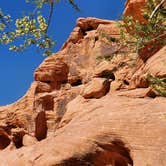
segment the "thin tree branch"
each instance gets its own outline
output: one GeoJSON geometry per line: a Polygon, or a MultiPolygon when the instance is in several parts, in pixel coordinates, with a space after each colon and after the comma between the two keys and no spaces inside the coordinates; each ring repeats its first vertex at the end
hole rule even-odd
{"type": "Polygon", "coordinates": [[[166,3],[166,0],[162,0],[155,8],[152,13],[151,12],[150,19],[151,19],[160,7],[165,1],[166,3]]]}
{"type": "Polygon", "coordinates": [[[46,32],[47,33],[49,27],[51,22],[51,18],[52,18],[54,8],[54,4],[53,0],[50,0],[50,11],[48,19],[47,27],[46,32]]]}
{"type": "Polygon", "coordinates": [[[74,0],[68,0],[68,1],[72,6],[75,10],[80,11],[80,9],[74,2],[74,0]]]}

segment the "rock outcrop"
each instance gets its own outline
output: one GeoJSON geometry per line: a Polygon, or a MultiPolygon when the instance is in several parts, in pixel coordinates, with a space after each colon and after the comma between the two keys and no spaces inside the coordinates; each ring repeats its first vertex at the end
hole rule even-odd
{"type": "MultiPolygon", "coordinates": [[[[25,165],[48,166],[54,165],[61,166],[146,166],[166,166],[166,119],[164,115],[166,114],[166,98],[157,95],[150,86],[146,76],[150,74],[161,78],[166,77],[166,45],[156,53],[147,58],[145,62],[136,52],[121,43],[120,32],[115,21],[104,20],[95,18],[79,18],[77,22],[76,26],[60,51],[44,60],[42,64],[37,68],[34,74],[34,81],[24,97],[23,97],[15,103],[0,108],[0,166],[21,166],[25,165]]],[[[131,11],[136,1],[142,5],[143,1],[136,0],[132,2],[127,0],[127,6],[125,13],[131,11]]],[[[134,17],[138,17],[137,12],[134,17]]]]}

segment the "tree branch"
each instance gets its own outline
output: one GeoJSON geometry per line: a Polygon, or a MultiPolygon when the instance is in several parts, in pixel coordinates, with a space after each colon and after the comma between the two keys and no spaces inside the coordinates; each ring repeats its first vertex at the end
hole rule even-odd
{"type": "Polygon", "coordinates": [[[51,22],[51,20],[53,13],[54,8],[54,4],[53,0],[50,0],[50,11],[48,19],[47,27],[46,32],[47,33],[49,26],[51,22]]]}
{"type": "Polygon", "coordinates": [[[150,19],[151,19],[160,7],[165,1],[166,3],[166,0],[162,0],[155,8],[152,13],[151,12],[150,19]]]}
{"type": "Polygon", "coordinates": [[[68,0],[68,1],[72,6],[75,10],[80,11],[80,9],[74,2],[74,0],[68,0]]]}

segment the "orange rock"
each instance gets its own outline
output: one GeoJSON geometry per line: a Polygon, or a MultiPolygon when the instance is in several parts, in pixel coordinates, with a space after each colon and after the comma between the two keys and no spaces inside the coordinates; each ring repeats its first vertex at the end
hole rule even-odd
{"type": "Polygon", "coordinates": [[[144,47],[139,50],[139,55],[143,61],[145,61],[160,50],[165,44],[164,41],[166,37],[166,34],[161,34],[161,35],[156,38],[155,38],[151,40],[146,43],[145,43],[144,47]],[[161,42],[162,41],[164,42],[161,42]]]}
{"type": "Polygon", "coordinates": [[[24,146],[29,146],[34,144],[37,143],[37,139],[36,138],[31,136],[27,134],[26,133],[23,137],[23,141],[22,141],[24,146]]]}
{"type": "Polygon", "coordinates": [[[132,16],[134,20],[139,20],[137,21],[145,22],[146,24],[147,20],[143,17],[143,11],[142,11],[146,4],[147,4],[147,0],[127,0],[125,9],[123,13],[124,16],[132,16]]]}
{"type": "Polygon", "coordinates": [[[108,79],[102,78],[95,78],[84,87],[83,88],[81,94],[84,98],[99,98],[105,95],[109,90],[110,83],[108,79]]]}
{"type": "Polygon", "coordinates": [[[122,82],[118,81],[113,81],[112,83],[111,81],[110,88],[110,93],[114,93],[115,91],[120,90],[122,86],[122,82]]]}
{"type": "Polygon", "coordinates": [[[107,165],[142,166],[150,165],[155,166],[166,166],[166,161],[165,157],[166,151],[165,145],[166,135],[166,121],[164,115],[166,112],[166,98],[155,96],[150,89],[145,76],[149,73],[159,77],[166,77],[165,58],[165,47],[149,57],[144,62],[131,48],[127,48],[119,39],[119,28],[115,26],[118,22],[107,20],[103,20],[95,18],[82,18],[77,20],[77,25],[60,51],[46,59],[36,70],[34,75],[35,80],[25,95],[15,103],[6,106],[0,107],[0,144],[0,166],[13,165],[19,166],[28,165],[46,166],[53,165],[69,165],[80,166],[84,165],[105,166],[107,165]],[[109,58],[107,62],[105,58],[98,60],[97,57],[109,58]],[[41,141],[36,143],[36,139],[41,141]],[[110,89],[111,93],[107,93],[110,89]]]}
{"type": "Polygon", "coordinates": [[[50,84],[54,84],[68,80],[67,79],[68,71],[68,67],[66,63],[64,61],[57,58],[54,59],[53,57],[51,58],[49,58],[44,61],[36,70],[34,74],[34,79],[37,81],[44,82],[50,84]]]}
{"type": "Polygon", "coordinates": [[[5,131],[4,129],[0,128],[0,150],[3,150],[4,149],[10,144],[11,140],[9,137],[9,136],[5,131]]]}
{"type": "Polygon", "coordinates": [[[147,74],[151,74],[157,77],[161,78],[166,77],[166,55],[166,46],[165,46],[155,54],[147,60],[145,64],[136,71],[132,77],[131,80],[132,87],[138,87],[143,88],[148,87],[147,76],[147,74]]]}
{"type": "Polygon", "coordinates": [[[52,88],[51,83],[48,83],[37,81],[37,85],[38,84],[36,88],[36,93],[50,92],[52,91],[53,87],[52,88]]]}
{"type": "Polygon", "coordinates": [[[83,18],[78,18],[77,21],[76,25],[82,29],[83,31],[84,29],[84,31],[97,29],[99,25],[103,24],[105,25],[110,24],[115,22],[113,21],[101,19],[90,17],[86,18],[87,19],[83,18]]]}
{"type": "Polygon", "coordinates": [[[41,140],[46,138],[47,134],[47,128],[48,130],[47,126],[46,115],[45,111],[40,111],[37,115],[35,121],[35,137],[36,137],[38,141],[42,141],[41,140]]]}
{"type": "Polygon", "coordinates": [[[32,146],[23,147],[22,149],[5,152],[5,151],[0,152],[0,158],[1,162],[0,165],[6,164],[11,165],[22,165],[33,163],[36,165],[61,165],[65,164],[82,165],[86,163],[90,165],[110,165],[115,162],[123,165],[127,165],[143,166],[149,164],[154,165],[166,165],[165,154],[166,154],[166,150],[164,145],[166,137],[164,133],[166,132],[166,125],[164,116],[166,105],[166,98],[162,97],[153,99],[149,98],[136,98],[121,96],[115,95],[107,95],[105,98],[88,100],[80,97],[80,96],[73,100],[68,106],[67,112],[62,120],[63,124],[63,127],[59,128],[52,137],[46,139],[32,146]]]}

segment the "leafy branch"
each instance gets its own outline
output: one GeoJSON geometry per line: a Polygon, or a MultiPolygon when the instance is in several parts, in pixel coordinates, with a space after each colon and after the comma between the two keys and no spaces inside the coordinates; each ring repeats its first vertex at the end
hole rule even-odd
{"type": "MultiPolygon", "coordinates": [[[[12,22],[10,15],[5,15],[1,10],[0,13],[0,44],[10,45],[9,46],[9,50],[16,51],[22,51],[26,49],[32,45],[34,45],[45,53],[42,53],[47,56],[51,55],[52,54],[52,50],[56,43],[48,34],[48,30],[51,22],[52,22],[52,18],[54,10],[54,4],[57,3],[61,2],[61,0],[25,0],[27,4],[28,3],[35,5],[35,9],[29,14],[21,18],[16,19],[15,24],[15,29],[12,30],[8,27],[11,26],[12,22]],[[41,14],[40,13],[45,5],[49,5],[49,13],[47,17],[45,17],[41,14]],[[18,45],[19,46],[14,45],[15,41],[19,41],[22,43],[18,45]]],[[[67,1],[75,10],[79,11],[79,10],[78,6],[74,3],[74,0],[67,0],[67,1]]]]}
{"type": "Polygon", "coordinates": [[[122,34],[124,33],[124,29],[128,29],[126,30],[131,33],[133,38],[133,42],[134,40],[136,44],[136,46],[135,50],[138,54],[140,50],[145,47],[145,46],[149,41],[154,40],[158,42],[155,42],[161,45],[165,45],[166,41],[163,37],[161,41],[161,37],[166,35],[166,23],[165,19],[166,13],[166,9],[162,6],[163,4],[166,0],[162,0],[159,4],[156,4],[154,0],[148,0],[148,1],[147,5],[143,8],[143,15],[147,22],[141,22],[137,20],[134,20],[132,16],[127,16],[123,17],[123,24],[121,24],[122,34]]]}
{"type": "Polygon", "coordinates": [[[162,0],[155,8],[151,14],[149,18],[152,19],[152,18],[162,5],[163,4],[166,2],[166,0],[162,0]]]}
{"type": "Polygon", "coordinates": [[[166,78],[159,78],[149,74],[147,76],[147,80],[148,80],[150,85],[156,94],[159,95],[166,97],[166,78]]]}

